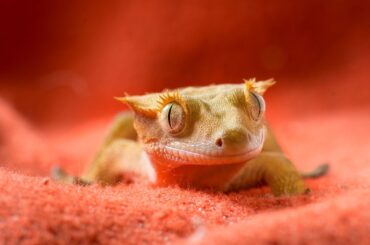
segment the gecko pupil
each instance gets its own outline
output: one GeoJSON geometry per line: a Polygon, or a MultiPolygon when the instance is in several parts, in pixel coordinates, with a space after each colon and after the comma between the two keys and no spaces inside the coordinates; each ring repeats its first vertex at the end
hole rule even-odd
{"type": "Polygon", "coordinates": [[[171,113],[173,105],[172,103],[169,109],[168,116],[168,122],[171,129],[172,129],[171,120],[171,113]]]}
{"type": "Polygon", "coordinates": [[[181,106],[175,102],[173,102],[166,105],[163,110],[163,114],[162,112],[160,120],[163,125],[164,129],[168,131],[168,132],[172,134],[176,134],[178,133],[184,128],[185,124],[185,115],[183,110],[181,106]]]}

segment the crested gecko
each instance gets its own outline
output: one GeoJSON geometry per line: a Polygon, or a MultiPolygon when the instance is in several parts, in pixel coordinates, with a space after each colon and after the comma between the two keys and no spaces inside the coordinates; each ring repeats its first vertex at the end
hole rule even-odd
{"type": "Polygon", "coordinates": [[[254,79],[250,79],[241,84],[227,84],[198,87],[188,87],[160,93],[153,93],[140,96],[127,96],[116,99],[127,104],[133,111],[120,114],[116,119],[110,131],[96,157],[84,173],[79,177],[69,175],[59,168],[54,169],[52,174],[54,178],[71,183],[87,184],[97,182],[104,184],[113,184],[117,182],[121,173],[130,172],[146,177],[153,183],[160,186],[175,185],[192,188],[208,188],[224,192],[257,186],[264,183],[271,187],[272,193],[276,196],[301,194],[309,192],[303,180],[306,177],[316,177],[324,175],[328,169],[328,165],[322,165],[310,173],[303,174],[298,172],[292,163],[283,153],[264,118],[265,110],[264,92],[276,82],[272,79],[258,82],[254,79]]]}

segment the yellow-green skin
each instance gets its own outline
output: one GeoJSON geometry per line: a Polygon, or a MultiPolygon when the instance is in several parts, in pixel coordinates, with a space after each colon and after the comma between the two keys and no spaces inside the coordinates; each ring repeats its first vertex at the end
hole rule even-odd
{"type": "Polygon", "coordinates": [[[98,182],[105,184],[114,184],[122,172],[132,172],[146,177],[153,183],[159,185],[176,185],[192,188],[208,188],[220,191],[227,191],[253,187],[265,183],[270,186],[273,194],[277,196],[300,194],[307,192],[302,176],[282,152],[264,119],[264,102],[262,96],[268,87],[274,84],[273,80],[257,82],[249,80],[242,84],[232,84],[214,85],[202,87],[189,87],[167,92],[119,98],[131,107],[132,112],[119,115],[113,124],[112,128],[95,159],[78,181],[85,183],[98,182]]]}

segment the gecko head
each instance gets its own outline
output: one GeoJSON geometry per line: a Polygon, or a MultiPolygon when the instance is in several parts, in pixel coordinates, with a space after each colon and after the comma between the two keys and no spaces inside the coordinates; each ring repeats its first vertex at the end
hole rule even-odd
{"type": "Polygon", "coordinates": [[[252,79],[242,84],[228,84],[199,87],[190,87],[139,96],[128,96],[118,99],[128,104],[135,113],[134,125],[144,149],[152,161],[169,164],[186,165],[209,165],[243,163],[259,154],[263,146],[265,129],[264,122],[265,103],[262,94],[275,83],[272,79],[258,82],[252,79]]]}

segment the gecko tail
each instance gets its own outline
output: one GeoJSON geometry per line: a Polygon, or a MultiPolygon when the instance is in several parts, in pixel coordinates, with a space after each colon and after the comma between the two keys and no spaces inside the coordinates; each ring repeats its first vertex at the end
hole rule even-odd
{"type": "Polygon", "coordinates": [[[322,164],[315,168],[313,171],[305,173],[301,173],[301,176],[304,178],[317,178],[323,176],[327,174],[330,168],[329,164],[325,163],[326,164],[322,164]]]}

